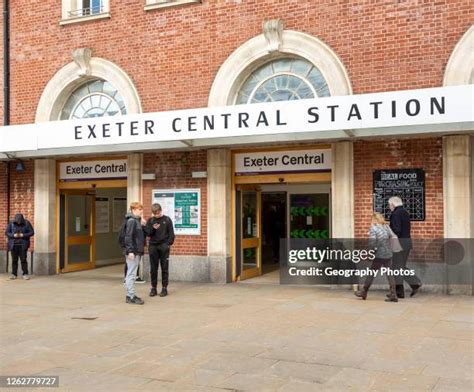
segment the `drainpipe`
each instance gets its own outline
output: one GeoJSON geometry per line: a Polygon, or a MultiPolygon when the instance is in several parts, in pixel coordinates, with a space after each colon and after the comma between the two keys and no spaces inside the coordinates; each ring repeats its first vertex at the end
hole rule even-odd
{"type": "Polygon", "coordinates": [[[6,126],[10,124],[10,51],[10,47],[9,43],[10,39],[9,32],[9,0],[4,0],[3,3],[3,51],[4,55],[3,70],[4,71],[3,75],[4,97],[3,104],[4,102],[4,114],[3,125],[6,126]]]}
{"type": "MultiPolygon", "coordinates": [[[[3,120],[3,125],[7,127],[10,123],[10,47],[9,43],[10,39],[9,34],[9,0],[3,0],[3,55],[4,59],[3,66],[3,105],[4,103],[3,112],[4,115],[3,120]]],[[[10,169],[10,165],[8,160],[5,165],[7,172],[7,226],[10,218],[10,169]]],[[[9,253],[7,249],[6,262],[6,272],[8,272],[9,257],[9,253]]]]}

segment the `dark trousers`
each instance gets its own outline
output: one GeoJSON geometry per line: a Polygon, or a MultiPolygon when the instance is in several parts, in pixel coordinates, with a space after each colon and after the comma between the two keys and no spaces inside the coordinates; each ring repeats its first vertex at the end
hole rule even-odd
{"type": "Polygon", "coordinates": [[[169,245],[165,244],[161,244],[157,245],[150,245],[149,248],[150,266],[151,284],[152,288],[157,288],[158,269],[159,265],[161,266],[162,282],[162,287],[167,288],[169,280],[169,259],[170,249],[169,245]]]}
{"type": "MultiPolygon", "coordinates": [[[[420,279],[415,275],[413,276],[396,276],[395,278],[397,295],[404,295],[404,280],[413,288],[421,285],[420,279]]],[[[394,253],[393,258],[392,268],[395,270],[406,270],[408,269],[406,265],[410,253],[410,249],[404,250],[400,252],[394,253]]]]}
{"type": "MultiPolygon", "coordinates": [[[[378,270],[382,267],[390,268],[392,263],[390,259],[375,258],[371,266],[371,270],[375,270],[374,271],[378,270]]],[[[387,274],[386,276],[388,281],[390,290],[390,294],[395,297],[395,280],[394,276],[387,274]]],[[[374,278],[374,276],[372,275],[368,275],[366,279],[364,285],[364,291],[368,291],[373,282],[374,278]]]]}
{"type": "Polygon", "coordinates": [[[12,274],[16,276],[17,276],[18,266],[18,261],[20,258],[23,275],[28,275],[27,254],[27,250],[22,248],[22,246],[17,246],[15,245],[11,251],[12,261],[12,274]]]}

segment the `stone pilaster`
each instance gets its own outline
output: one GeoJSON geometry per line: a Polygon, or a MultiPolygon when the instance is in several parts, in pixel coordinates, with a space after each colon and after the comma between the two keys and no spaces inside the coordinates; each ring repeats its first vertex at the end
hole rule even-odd
{"type": "Polygon", "coordinates": [[[128,154],[128,166],[127,189],[127,204],[129,205],[133,202],[143,202],[142,187],[143,160],[143,154],[139,153],[128,154]]]}
{"type": "Polygon", "coordinates": [[[231,154],[229,150],[223,149],[213,149],[208,151],[207,162],[208,206],[208,254],[210,261],[210,281],[217,283],[224,283],[231,281],[231,235],[232,231],[231,222],[231,154]]]}
{"type": "Polygon", "coordinates": [[[331,193],[332,203],[331,209],[332,211],[332,238],[353,238],[354,234],[354,192],[353,155],[353,142],[347,141],[341,142],[333,143],[332,148],[332,171],[331,175],[332,189],[331,193]]]}
{"type": "Polygon", "coordinates": [[[48,275],[56,273],[56,233],[57,229],[56,218],[56,161],[53,159],[35,159],[34,180],[34,193],[35,197],[34,204],[34,220],[35,238],[34,265],[33,273],[36,275],[48,275]]]}

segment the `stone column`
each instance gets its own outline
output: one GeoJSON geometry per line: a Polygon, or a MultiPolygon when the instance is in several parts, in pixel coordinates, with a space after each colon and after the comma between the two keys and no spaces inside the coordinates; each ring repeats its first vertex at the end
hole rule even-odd
{"type": "Polygon", "coordinates": [[[143,154],[140,153],[128,154],[128,166],[127,189],[127,203],[129,206],[131,202],[143,202],[142,197],[143,197],[142,190],[142,184],[143,162],[143,154]]]}
{"type": "MultiPolygon", "coordinates": [[[[127,209],[132,202],[143,202],[142,182],[143,164],[143,153],[134,153],[128,155],[127,195],[127,209]]],[[[139,271],[139,276],[143,279],[149,281],[150,277],[150,269],[148,259],[148,255],[146,255],[140,264],[139,271]]]]}
{"type": "Polygon", "coordinates": [[[474,234],[472,224],[473,220],[472,211],[473,206],[472,169],[473,171],[472,142],[470,135],[457,135],[443,137],[443,181],[444,203],[444,236],[447,238],[471,238],[474,234]]]}
{"type": "Polygon", "coordinates": [[[353,152],[353,142],[348,141],[338,142],[332,144],[332,171],[331,176],[332,188],[331,192],[332,202],[331,208],[332,212],[332,238],[353,238],[354,234],[354,197],[353,152]]]}
{"type": "Polygon", "coordinates": [[[53,159],[35,159],[34,178],[34,193],[35,197],[34,202],[34,228],[35,232],[34,267],[33,273],[36,275],[50,275],[56,273],[56,240],[57,236],[56,213],[56,161],[53,159]]]}
{"type": "Polygon", "coordinates": [[[210,281],[217,283],[225,283],[231,281],[232,262],[231,251],[231,232],[232,234],[231,219],[231,155],[230,151],[225,149],[208,149],[207,162],[208,207],[208,252],[210,263],[210,281]]]}

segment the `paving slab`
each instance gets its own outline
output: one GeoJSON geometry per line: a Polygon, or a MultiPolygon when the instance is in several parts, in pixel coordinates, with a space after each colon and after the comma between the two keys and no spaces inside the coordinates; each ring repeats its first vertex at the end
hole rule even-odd
{"type": "Polygon", "coordinates": [[[144,306],[126,305],[123,283],[123,269],[121,265],[56,276],[33,276],[30,281],[9,281],[7,275],[0,275],[0,375],[59,375],[61,391],[292,391],[472,391],[474,360],[474,301],[472,297],[425,294],[388,304],[384,302],[385,291],[372,290],[366,302],[357,299],[349,289],[333,289],[324,287],[280,286],[265,281],[222,285],[172,282],[167,298],[148,297],[149,285],[137,285],[137,293],[146,301],[144,306]]]}

